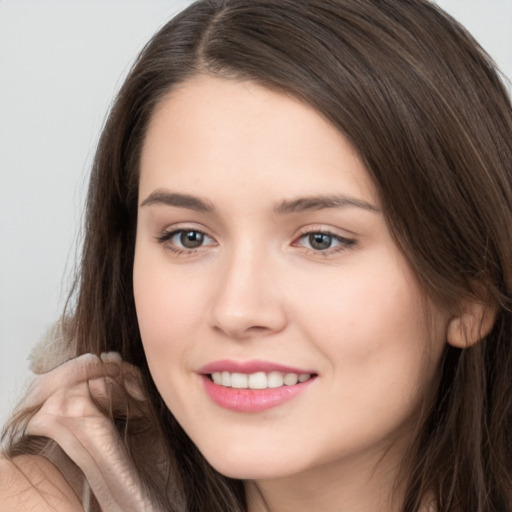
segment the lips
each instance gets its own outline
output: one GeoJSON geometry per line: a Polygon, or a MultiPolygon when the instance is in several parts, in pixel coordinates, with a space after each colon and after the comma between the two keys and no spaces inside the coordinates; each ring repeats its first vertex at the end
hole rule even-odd
{"type": "Polygon", "coordinates": [[[257,360],[243,362],[228,360],[222,360],[207,365],[199,370],[206,392],[211,399],[218,405],[226,409],[239,412],[258,412],[281,405],[302,393],[316,378],[317,374],[311,370],[303,369],[257,360]]]}
{"type": "Polygon", "coordinates": [[[249,374],[259,372],[270,372],[275,371],[284,373],[311,374],[316,374],[312,369],[302,369],[270,362],[259,360],[244,361],[224,360],[219,360],[202,367],[199,371],[200,374],[211,374],[215,372],[221,372],[225,371],[233,373],[237,372],[240,373],[249,374]]]}

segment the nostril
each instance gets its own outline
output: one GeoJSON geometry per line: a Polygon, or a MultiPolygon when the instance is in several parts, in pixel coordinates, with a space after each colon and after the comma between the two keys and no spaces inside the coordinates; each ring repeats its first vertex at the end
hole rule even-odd
{"type": "Polygon", "coordinates": [[[271,330],[267,327],[259,326],[252,326],[254,327],[250,327],[247,331],[250,331],[254,333],[266,333],[264,332],[269,331],[271,330]]]}

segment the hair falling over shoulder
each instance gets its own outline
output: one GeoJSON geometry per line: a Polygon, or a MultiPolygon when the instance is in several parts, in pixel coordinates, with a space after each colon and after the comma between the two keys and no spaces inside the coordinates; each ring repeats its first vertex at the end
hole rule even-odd
{"type": "MultiPolygon", "coordinates": [[[[246,510],[243,483],[221,475],[208,464],[166,407],[153,384],[143,352],[133,298],[132,277],[137,209],[138,165],[145,132],[154,109],[171,90],[198,73],[253,81],[296,97],[314,107],[349,139],[360,155],[376,185],[391,232],[428,295],[455,313],[466,300],[476,300],[495,312],[494,326],[479,342],[462,349],[446,345],[436,385],[432,392],[400,474],[406,490],[401,512],[419,512],[428,502],[436,512],[512,512],[512,125],[512,108],[509,96],[490,58],[460,25],[427,0],[199,0],[166,24],[144,48],[120,91],[107,120],[98,147],[89,185],[82,259],[62,335],[70,355],[116,351],[141,370],[153,411],[148,423],[165,445],[166,462],[156,468],[131,442],[131,424],[128,417],[116,422],[145,484],[165,510],[222,512],[246,510]]],[[[43,438],[24,436],[24,428],[34,409],[20,410],[7,426],[4,435],[7,454],[34,453],[51,457],[58,449],[43,438]]]]}

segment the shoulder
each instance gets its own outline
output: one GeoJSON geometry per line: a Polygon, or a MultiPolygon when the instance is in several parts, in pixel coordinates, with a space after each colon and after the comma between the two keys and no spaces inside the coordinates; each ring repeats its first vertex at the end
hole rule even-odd
{"type": "Polygon", "coordinates": [[[43,457],[31,455],[21,455],[8,460],[0,456],[0,512],[9,512],[21,510],[25,512],[84,512],[77,497],[58,469],[53,464],[43,457]]]}

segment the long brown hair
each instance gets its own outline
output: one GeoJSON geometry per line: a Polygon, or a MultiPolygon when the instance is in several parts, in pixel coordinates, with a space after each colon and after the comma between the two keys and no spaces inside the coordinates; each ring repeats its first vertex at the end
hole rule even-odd
{"type": "MultiPolygon", "coordinates": [[[[210,467],[165,406],[153,384],[144,357],[134,305],[132,275],[137,208],[138,164],[146,129],[155,107],[174,86],[201,72],[234,79],[248,79],[298,97],[309,104],[336,126],[357,149],[376,185],[391,232],[429,296],[455,310],[462,300],[486,301],[498,310],[494,327],[478,344],[463,350],[446,345],[437,386],[406,461],[407,485],[401,512],[417,512],[428,497],[439,512],[504,512],[512,510],[512,148],[512,105],[491,60],[463,28],[433,4],[423,0],[204,0],[196,2],[164,26],[144,48],[121,90],[106,122],[92,171],[87,206],[84,247],[67,336],[75,341],[77,354],[118,350],[127,361],[141,367],[155,412],[154,419],[167,441],[174,469],[168,480],[176,483],[183,505],[160,499],[168,510],[235,512],[246,508],[242,483],[220,475],[210,467]]],[[[151,468],[140,467],[143,479],[151,481],[151,468]]]]}

